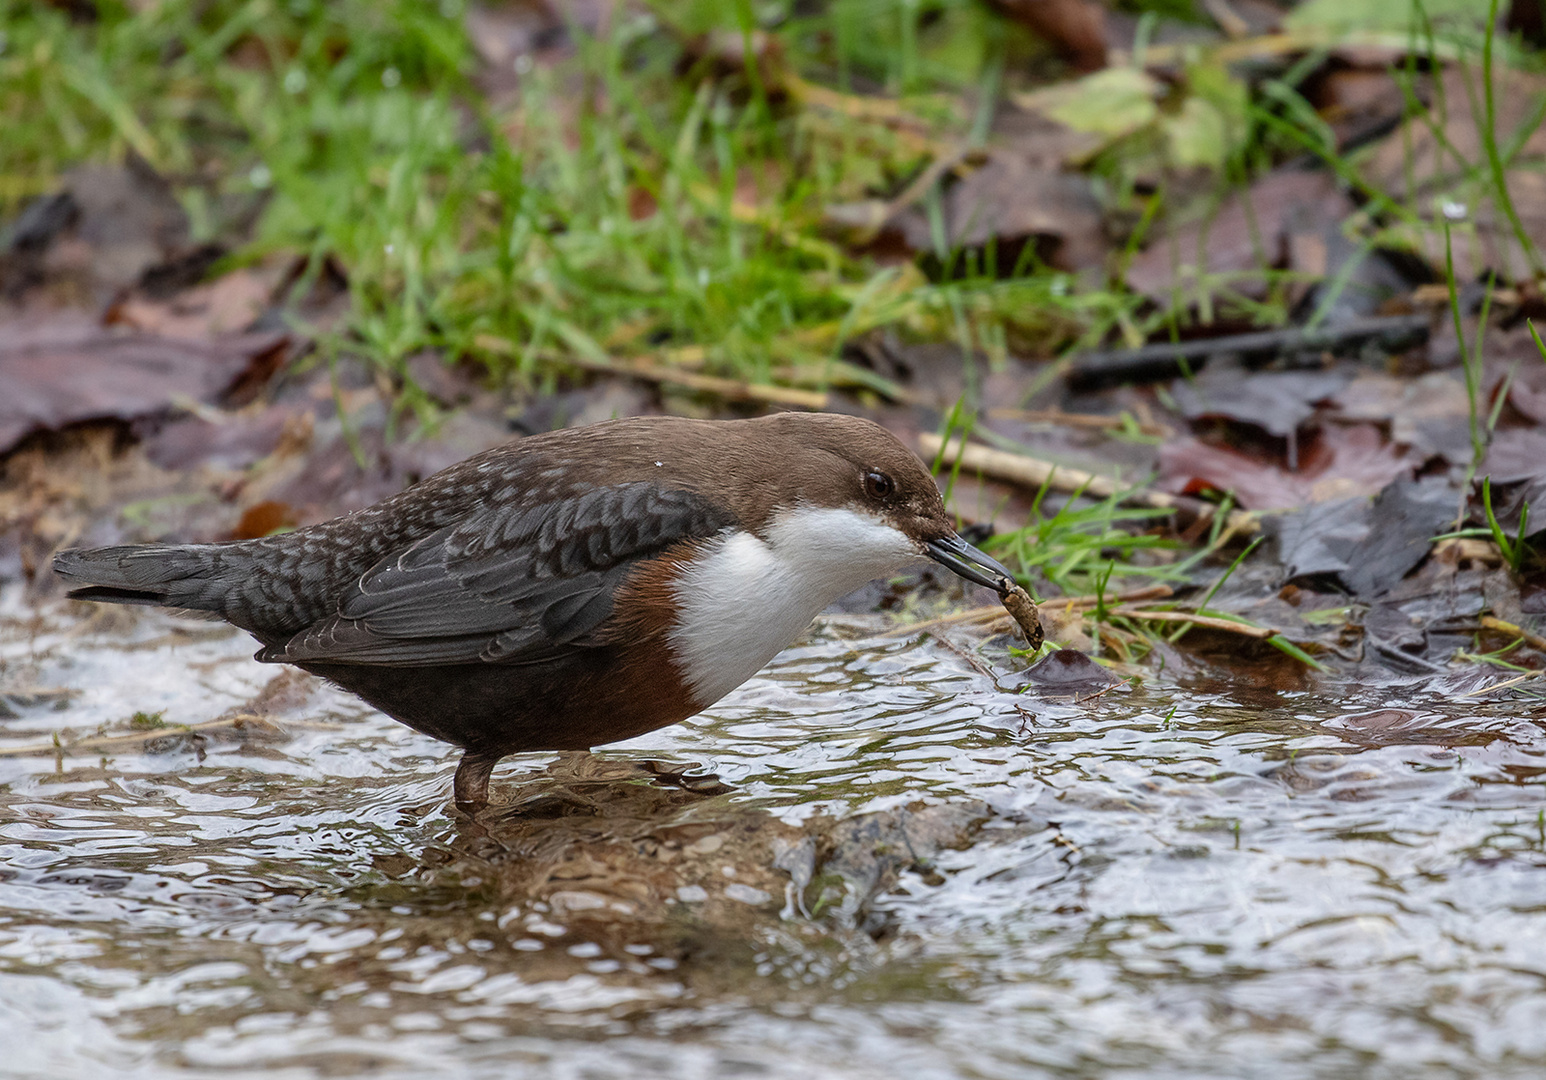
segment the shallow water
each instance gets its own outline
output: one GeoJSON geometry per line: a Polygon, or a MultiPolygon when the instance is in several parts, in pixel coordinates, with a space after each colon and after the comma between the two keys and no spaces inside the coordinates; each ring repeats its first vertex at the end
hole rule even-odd
{"type": "MultiPolygon", "coordinates": [[[[1340,685],[1278,691],[1190,675],[1076,701],[1015,694],[1018,661],[987,650],[996,680],[937,642],[820,629],[706,716],[605,751],[618,766],[648,757],[718,774],[734,792],[649,810],[664,817],[757,814],[785,829],[906,806],[987,804],[968,847],[943,851],[876,902],[878,938],[834,915],[753,916],[765,891],[726,876],[723,898],[684,888],[679,913],[745,898],[749,960],[710,948],[671,953],[625,920],[602,935],[451,866],[479,840],[446,806],[454,754],[325,687],[272,719],[189,738],[176,730],[246,706],[274,677],[243,634],[162,614],[21,609],[13,596],[0,626],[1,754],[103,732],[122,735],[132,713],[158,713],[171,728],[67,754],[0,756],[0,1039],[3,1076],[196,1076],[869,1077],[1540,1076],[1546,1067],[1546,743],[1535,700],[1454,696],[1471,683],[1340,685]]],[[[515,774],[542,775],[550,756],[530,755],[496,772],[496,795],[518,792],[515,774]]]]}

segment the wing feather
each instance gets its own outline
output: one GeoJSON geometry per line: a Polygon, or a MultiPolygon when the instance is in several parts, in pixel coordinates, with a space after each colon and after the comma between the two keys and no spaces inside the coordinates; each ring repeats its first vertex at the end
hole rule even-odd
{"type": "Polygon", "coordinates": [[[378,561],[339,602],[336,614],[259,653],[259,659],[277,662],[321,662],[423,666],[476,662],[508,664],[538,662],[566,649],[587,647],[587,636],[610,615],[615,591],[639,562],[656,556],[682,540],[710,537],[737,523],[731,515],[690,491],[635,483],[582,490],[562,499],[528,506],[513,501],[485,508],[378,561]]]}

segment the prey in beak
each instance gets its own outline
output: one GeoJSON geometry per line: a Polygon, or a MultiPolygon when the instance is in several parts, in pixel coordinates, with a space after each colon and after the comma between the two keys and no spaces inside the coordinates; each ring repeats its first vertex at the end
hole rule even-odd
{"type": "Polygon", "coordinates": [[[1001,596],[1007,595],[1014,584],[1013,576],[1007,568],[957,535],[952,535],[945,538],[926,541],[924,545],[928,556],[965,579],[992,589],[1001,596]]]}

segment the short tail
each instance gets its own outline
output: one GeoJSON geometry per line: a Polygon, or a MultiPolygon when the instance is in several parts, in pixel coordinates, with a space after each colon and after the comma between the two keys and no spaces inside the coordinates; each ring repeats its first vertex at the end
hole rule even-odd
{"type": "Polygon", "coordinates": [[[69,598],[116,603],[166,606],[198,610],[223,611],[227,589],[219,570],[220,559],[209,545],[136,545],[91,549],[74,549],[57,552],[53,561],[54,571],[75,585],[68,593],[69,598]]]}

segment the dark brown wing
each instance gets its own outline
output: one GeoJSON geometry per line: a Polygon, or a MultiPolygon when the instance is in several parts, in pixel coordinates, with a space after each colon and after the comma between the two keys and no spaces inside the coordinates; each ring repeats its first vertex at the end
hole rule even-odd
{"type": "Polygon", "coordinates": [[[490,506],[379,561],[340,600],[336,614],[257,654],[264,661],[430,666],[473,662],[524,663],[542,660],[567,647],[586,647],[589,635],[611,612],[614,592],[638,564],[685,540],[711,537],[737,524],[732,515],[692,492],[640,482],[583,490],[561,500],[532,505],[490,506]]]}

